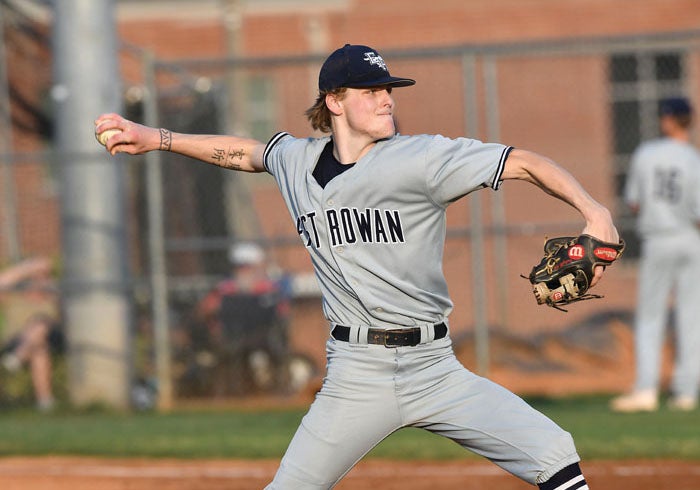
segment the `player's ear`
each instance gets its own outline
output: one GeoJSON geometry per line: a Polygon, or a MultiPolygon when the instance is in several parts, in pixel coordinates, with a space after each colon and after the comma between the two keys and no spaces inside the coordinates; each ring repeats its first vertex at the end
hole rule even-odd
{"type": "Polygon", "coordinates": [[[338,94],[328,93],[325,99],[326,105],[331,113],[334,115],[338,115],[342,114],[343,110],[342,105],[338,96],[338,94]]]}

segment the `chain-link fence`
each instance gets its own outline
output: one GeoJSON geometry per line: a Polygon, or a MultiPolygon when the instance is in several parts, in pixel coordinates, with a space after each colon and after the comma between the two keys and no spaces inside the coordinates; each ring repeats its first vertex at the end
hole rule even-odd
{"type": "MultiPolygon", "coordinates": [[[[658,100],[680,94],[699,102],[700,31],[673,34],[521,44],[473,45],[382,53],[393,74],[417,79],[416,87],[396,90],[398,131],[407,134],[432,133],[498,141],[547,155],[569,169],[595,197],[611,209],[628,244],[624,261],[610,272],[602,286],[607,299],[576,307],[567,316],[535,306],[527,283],[517,277],[529,271],[546,235],[575,234],[584,226],[578,214],[525,184],[507,182],[499,193],[479,192],[453,205],[448,212],[448,233],[444,268],[456,307],[451,317],[452,337],[477,344],[476,368],[485,371],[489,363],[488,331],[527,332],[556,331],[605,311],[632,311],[635,302],[637,242],[633,221],[621,199],[631,152],[642,140],[658,136],[658,100]]],[[[165,153],[147,163],[145,157],[122,158],[129,169],[129,221],[133,295],[138,306],[139,369],[146,376],[155,375],[153,331],[166,330],[171,344],[158,355],[170,357],[176,395],[215,396],[216,388],[202,393],[201,378],[192,377],[191,369],[214,370],[217,361],[207,349],[192,350],[192,340],[208,328],[201,322],[201,300],[230,272],[229,247],[241,241],[258,243],[265,251],[270,275],[280,283],[291,305],[284,326],[284,348],[298,357],[299,379],[323,368],[327,329],[308,258],[272,178],[267,175],[241,175],[165,153]],[[163,223],[162,235],[154,238],[153,223],[163,223]],[[148,174],[149,165],[157,165],[162,174],[148,174]],[[201,379],[186,387],[185,379],[201,379]],[[162,199],[148,199],[155,191],[162,199]]],[[[136,81],[125,89],[126,117],[182,132],[207,134],[233,131],[265,141],[279,129],[301,137],[310,133],[303,113],[315,100],[317,74],[324,55],[278,58],[147,60],[145,82],[136,81]]],[[[55,204],[61,194],[53,185],[50,154],[14,155],[3,156],[3,177],[14,183],[16,204],[2,206],[6,225],[1,248],[7,258],[13,239],[24,254],[43,253],[59,256],[60,217],[55,204]],[[29,198],[36,182],[42,183],[42,198],[29,198]]],[[[252,357],[250,368],[264,378],[265,361],[252,357]]],[[[273,389],[262,380],[256,389],[273,389]]]]}

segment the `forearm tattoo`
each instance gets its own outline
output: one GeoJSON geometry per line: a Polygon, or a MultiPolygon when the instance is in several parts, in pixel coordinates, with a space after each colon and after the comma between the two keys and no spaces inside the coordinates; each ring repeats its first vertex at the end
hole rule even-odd
{"type": "Polygon", "coordinates": [[[224,168],[239,170],[242,168],[240,163],[245,155],[245,152],[243,148],[237,149],[230,148],[226,150],[219,148],[214,148],[214,152],[211,157],[213,163],[224,168]]]}
{"type": "Polygon", "coordinates": [[[172,133],[168,130],[160,127],[160,151],[170,151],[172,143],[172,133]]]}

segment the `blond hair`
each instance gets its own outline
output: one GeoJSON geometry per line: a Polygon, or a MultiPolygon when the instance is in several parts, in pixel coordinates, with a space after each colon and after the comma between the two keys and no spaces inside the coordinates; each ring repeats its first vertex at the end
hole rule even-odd
{"type": "Polygon", "coordinates": [[[306,110],[305,114],[311,125],[314,130],[318,130],[325,133],[328,133],[332,131],[331,119],[332,115],[326,104],[326,95],[330,94],[337,96],[341,101],[344,97],[347,89],[344,86],[327,92],[320,92],[313,106],[306,110]]]}

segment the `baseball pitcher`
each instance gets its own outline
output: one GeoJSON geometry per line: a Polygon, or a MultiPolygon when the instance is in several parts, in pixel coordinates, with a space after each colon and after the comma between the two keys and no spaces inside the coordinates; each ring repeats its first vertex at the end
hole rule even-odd
{"type": "MultiPolygon", "coordinates": [[[[96,131],[121,130],[105,142],[109,153],[138,154],[157,149],[176,152],[221,167],[250,172],[269,172],[276,180],[300,237],[310,255],[323,296],[323,310],[329,324],[327,373],[323,385],[293,438],[268,489],[326,489],[334,487],[361,458],[387,436],[404,427],[420,427],[450,439],[526,481],[547,490],[587,489],[572,436],[511,392],[465,369],[454,356],[449,331],[449,315],[453,307],[441,267],[446,225],[446,208],[455,200],[483,188],[498,190],[506,179],[526,180],[577,209],[585,221],[583,234],[616,246],[620,240],[608,210],[593,199],[569,173],[547,158],[506,145],[432,135],[408,136],[395,133],[393,89],[414,85],[414,80],[390,75],[386,62],[374,48],[347,44],[331,54],[320,69],[318,98],[306,114],[313,128],[331,134],[320,138],[298,138],[281,131],[266,143],[230,136],[176,134],[168,130],[144,127],[114,114],[103,115],[96,120],[96,131]]],[[[587,286],[593,286],[602,276],[603,266],[594,266],[587,286]]]]}

